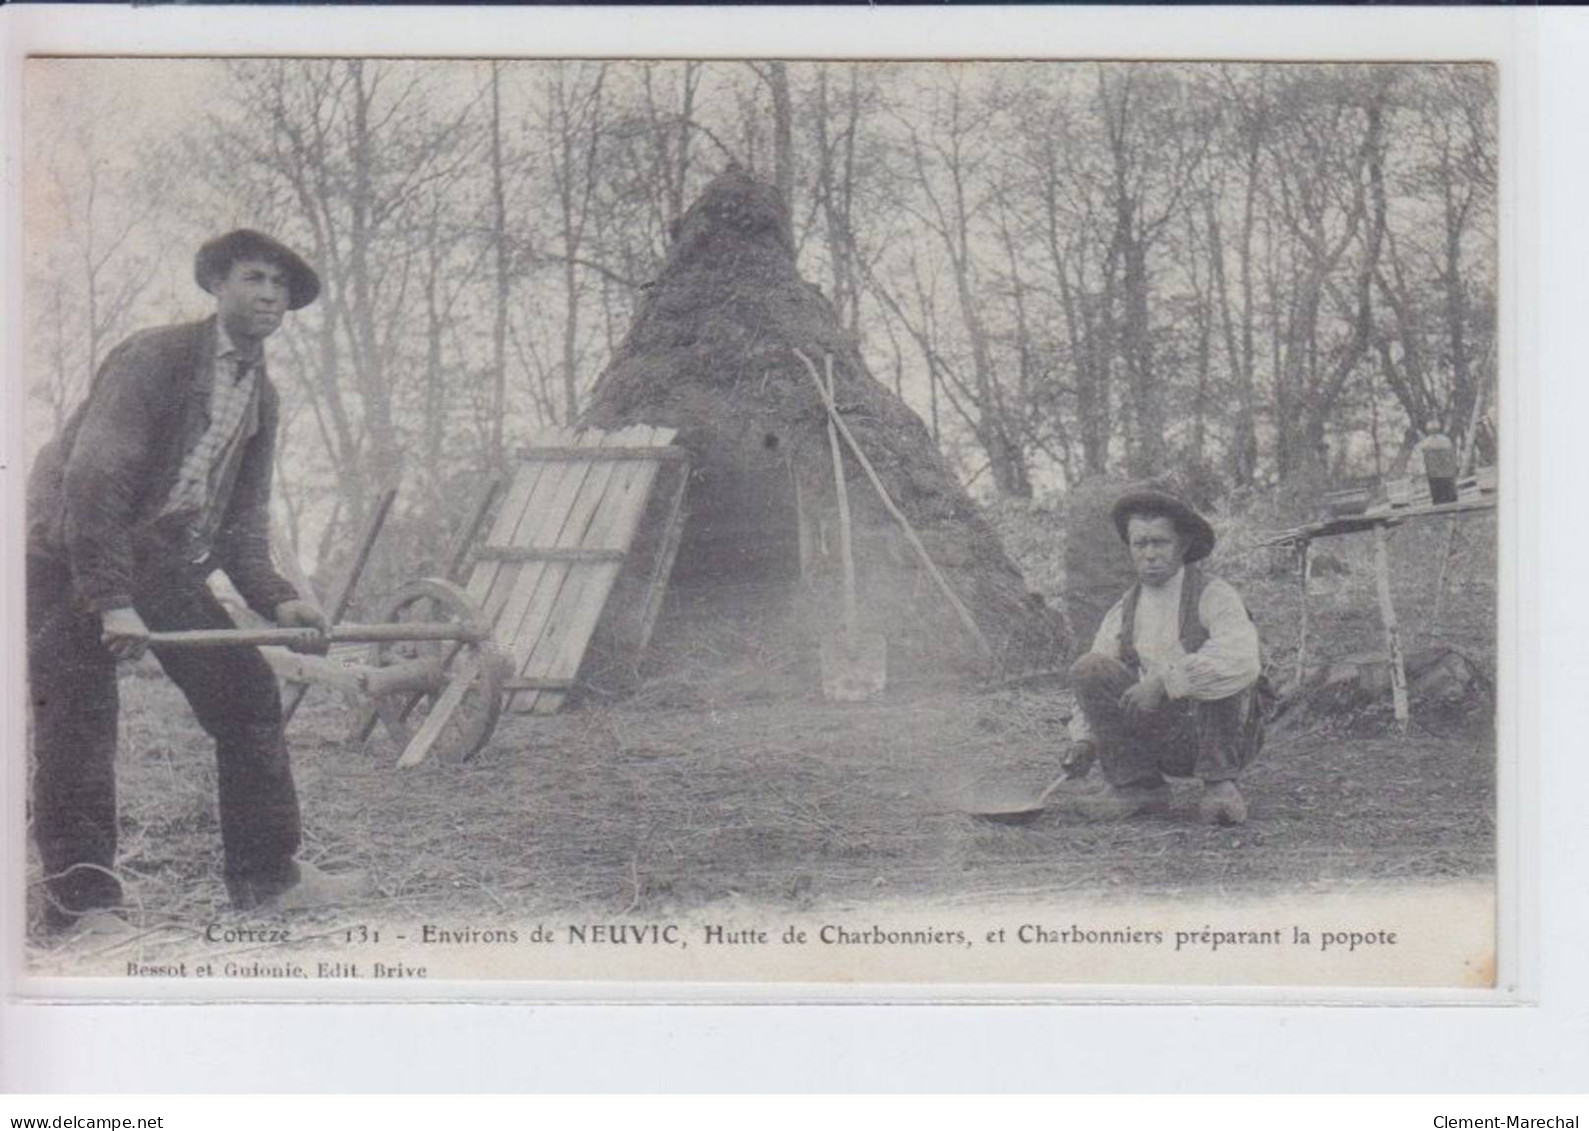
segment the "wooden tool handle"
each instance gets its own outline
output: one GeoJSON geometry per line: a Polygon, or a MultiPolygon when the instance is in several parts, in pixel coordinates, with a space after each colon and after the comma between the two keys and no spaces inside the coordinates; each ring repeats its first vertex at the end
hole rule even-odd
{"type": "MultiPolygon", "coordinates": [[[[852,522],[839,437],[831,414],[826,421],[834,469],[839,525],[839,539],[843,578],[843,607],[845,631],[853,636],[857,626],[856,587],[852,535],[852,522]]],[[[832,402],[834,395],[834,381],[830,356],[826,359],[827,399],[832,402]]]]}
{"type": "Polygon", "coordinates": [[[976,623],[975,619],[933,561],[909,520],[894,503],[874,468],[840,415],[833,400],[829,395],[812,361],[798,349],[792,349],[793,354],[801,361],[811,377],[829,417],[853,453],[878,495],[883,506],[900,527],[925,568],[944,595],[985,658],[992,658],[992,647],[976,623]]]}
{"type": "MultiPolygon", "coordinates": [[[[181,630],[149,633],[149,644],[157,646],[191,648],[250,646],[288,646],[314,643],[319,636],[312,628],[285,628],[181,630]]],[[[477,626],[444,622],[415,622],[371,625],[347,624],[333,627],[329,634],[330,643],[359,643],[425,641],[479,641],[489,634],[477,626]]]]}
{"type": "Polygon", "coordinates": [[[315,630],[307,628],[262,628],[258,629],[210,629],[152,632],[149,636],[150,645],[184,648],[198,648],[240,646],[288,646],[313,643],[318,635],[315,630]]]}

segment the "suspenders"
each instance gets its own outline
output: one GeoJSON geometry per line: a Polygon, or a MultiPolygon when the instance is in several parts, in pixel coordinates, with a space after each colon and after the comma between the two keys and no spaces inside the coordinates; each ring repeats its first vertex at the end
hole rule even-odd
{"type": "MultiPolygon", "coordinates": [[[[1208,639],[1209,632],[1201,623],[1198,612],[1201,597],[1207,583],[1207,576],[1194,564],[1184,565],[1179,613],[1179,637],[1183,650],[1189,654],[1199,650],[1208,639]]],[[[1118,645],[1120,661],[1134,672],[1140,673],[1142,668],[1141,659],[1134,645],[1136,616],[1141,589],[1139,581],[1129,589],[1124,599],[1118,645]]]]}

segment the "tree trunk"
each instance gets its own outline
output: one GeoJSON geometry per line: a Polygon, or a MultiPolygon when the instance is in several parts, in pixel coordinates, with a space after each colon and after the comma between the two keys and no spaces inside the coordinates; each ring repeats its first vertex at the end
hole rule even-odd
{"type": "Polygon", "coordinates": [[[786,62],[774,61],[767,64],[766,78],[771,92],[773,107],[774,180],[777,192],[792,216],[795,184],[795,163],[793,141],[793,109],[786,62]]]}
{"type": "Polygon", "coordinates": [[[500,86],[500,61],[491,62],[491,129],[490,140],[492,207],[492,236],[495,266],[491,374],[491,414],[487,464],[492,470],[502,469],[507,375],[506,340],[511,282],[508,263],[507,224],[501,127],[500,86]]]}
{"type": "Polygon", "coordinates": [[[369,437],[372,478],[378,485],[397,481],[401,460],[392,413],[392,404],[375,323],[371,254],[374,195],[369,114],[373,95],[364,77],[363,60],[348,60],[353,95],[350,149],[353,177],[350,205],[348,269],[351,292],[350,329],[354,347],[352,358],[363,396],[366,429],[369,437]]]}

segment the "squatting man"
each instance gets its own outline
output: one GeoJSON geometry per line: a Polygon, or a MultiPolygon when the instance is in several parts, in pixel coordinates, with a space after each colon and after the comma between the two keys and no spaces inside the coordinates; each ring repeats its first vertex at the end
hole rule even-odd
{"type": "MultiPolygon", "coordinates": [[[[206,583],[211,573],[223,570],[250,607],[284,627],[312,628],[305,650],[324,650],[327,618],[274,569],[270,559],[269,503],[278,421],[278,398],[266,371],[263,343],[291,312],[314,302],[321,288],[316,272],[292,250],[260,232],[238,230],[204,243],[195,257],[194,280],[215,299],[215,314],[201,321],[142,330],[117,346],[101,364],[85,401],[36,460],[29,481],[26,579],[30,685],[34,727],[33,830],[46,878],[46,926],[61,930],[89,913],[119,906],[124,895],[116,872],[117,661],[137,659],[150,644],[150,631],[231,627],[231,620],[206,583]]],[[[295,858],[300,842],[300,811],[284,736],[281,698],[274,673],[256,647],[194,650],[154,646],[153,652],[215,742],[225,885],[235,908],[273,910],[335,904],[359,892],[362,876],[332,877],[295,858]]]]}
{"type": "Polygon", "coordinates": [[[1070,669],[1081,709],[1071,722],[1072,748],[1066,760],[1066,774],[1083,777],[1096,759],[1110,787],[1101,807],[1107,817],[1169,812],[1167,776],[1200,778],[1204,786],[1199,808],[1202,819],[1213,824],[1241,824],[1247,809],[1236,779],[1257,754],[1264,739],[1259,635],[1240,597],[1230,585],[1197,566],[1214,549],[1215,533],[1205,518],[1176,496],[1156,491],[1130,491],[1112,509],[1113,524],[1127,546],[1138,580],[1102,620],[1090,650],[1070,669]]]}

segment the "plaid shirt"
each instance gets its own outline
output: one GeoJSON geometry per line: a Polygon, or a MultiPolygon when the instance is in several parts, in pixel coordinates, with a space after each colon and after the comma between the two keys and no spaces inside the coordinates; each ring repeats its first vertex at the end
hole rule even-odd
{"type": "Polygon", "coordinates": [[[184,516],[191,561],[199,562],[209,555],[219,521],[223,514],[244,444],[259,428],[259,376],[264,370],[263,354],[246,361],[223,327],[217,322],[217,343],[212,390],[208,407],[209,425],[183,460],[162,514],[184,516]]]}

